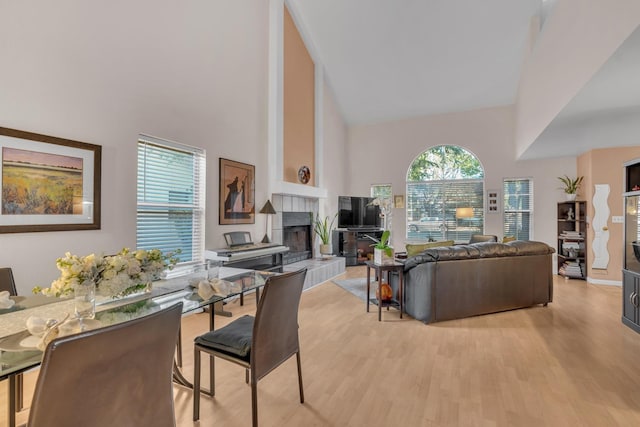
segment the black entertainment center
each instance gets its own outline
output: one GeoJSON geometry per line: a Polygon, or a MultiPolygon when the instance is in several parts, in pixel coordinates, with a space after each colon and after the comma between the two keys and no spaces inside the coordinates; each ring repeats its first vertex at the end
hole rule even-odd
{"type": "Polygon", "coordinates": [[[373,230],[361,229],[357,231],[345,229],[337,229],[333,231],[332,244],[334,255],[345,257],[345,266],[353,266],[363,264],[368,260],[372,260],[374,250],[373,246],[380,240],[383,232],[381,229],[373,230]]]}
{"type": "Polygon", "coordinates": [[[332,244],[334,255],[344,257],[346,266],[352,266],[363,264],[373,257],[373,246],[380,240],[382,233],[380,211],[379,207],[372,204],[374,197],[338,196],[338,229],[334,230],[332,236],[332,244]]]}

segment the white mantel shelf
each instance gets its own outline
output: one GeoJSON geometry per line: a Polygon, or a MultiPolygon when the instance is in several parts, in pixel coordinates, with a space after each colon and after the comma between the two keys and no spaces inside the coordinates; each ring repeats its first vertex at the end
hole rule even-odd
{"type": "Polygon", "coordinates": [[[277,183],[273,186],[272,193],[277,194],[293,195],[297,196],[315,198],[327,198],[328,191],[322,188],[311,186],[287,182],[282,181],[277,183]]]}

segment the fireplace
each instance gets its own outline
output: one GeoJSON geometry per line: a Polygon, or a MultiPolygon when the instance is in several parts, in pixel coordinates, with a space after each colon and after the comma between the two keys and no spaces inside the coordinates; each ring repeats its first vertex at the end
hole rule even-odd
{"type": "Polygon", "coordinates": [[[290,248],[289,253],[283,256],[283,264],[288,264],[311,258],[312,258],[312,214],[309,212],[282,212],[282,225],[283,245],[290,248]]]}

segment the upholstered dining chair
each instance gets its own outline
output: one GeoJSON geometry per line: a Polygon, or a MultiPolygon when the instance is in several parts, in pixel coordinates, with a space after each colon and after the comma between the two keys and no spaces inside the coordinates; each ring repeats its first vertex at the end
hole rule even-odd
{"type": "Polygon", "coordinates": [[[85,426],[100,427],[123,426],[175,427],[175,419],[172,380],[172,366],[182,311],[182,302],[149,315],[129,321],[54,339],[49,344],[45,350],[39,375],[36,384],[28,422],[29,427],[54,427],[85,426]]]}
{"type": "Polygon", "coordinates": [[[266,282],[254,317],[248,315],[238,318],[223,328],[203,334],[195,339],[194,354],[194,396],[193,418],[195,422],[199,419],[201,358],[201,351],[210,355],[210,396],[215,395],[215,356],[246,367],[245,381],[251,383],[252,407],[252,422],[254,427],[258,425],[257,410],[257,382],[289,358],[296,354],[297,364],[300,402],[304,404],[304,399],[298,331],[298,309],[306,273],[306,268],[297,271],[269,277],[266,282]]]}
{"type": "Polygon", "coordinates": [[[497,242],[498,240],[496,235],[485,235],[475,234],[471,236],[469,243],[492,242],[497,242]]]}
{"type": "MultiPolygon", "coordinates": [[[[0,291],[8,291],[10,296],[17,296],[17,291],[11,267],[4,267],[0,269],[0,291]]],[[[24,395],[23,387],[23,375],[19,373],[16,377],[16,388],[14,392],[17,404],[16,411],[20,411],[24,409],[24,402],[23,393],[24,395]]]]}

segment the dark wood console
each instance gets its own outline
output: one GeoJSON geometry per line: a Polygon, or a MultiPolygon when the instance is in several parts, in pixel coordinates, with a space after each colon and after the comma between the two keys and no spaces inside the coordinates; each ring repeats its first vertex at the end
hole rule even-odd
{"type": "Polygon", "coordinates": [[[334,255],[344,257],[346,266],[364,265],[367,260],[372,260],[374,250],[373,246],[379,241],[382,235],[383,231],[379,229],[354,230],[344,229],[335,229],[332,235],[332,244],[334,255]]]}

